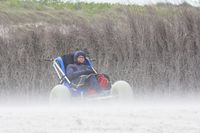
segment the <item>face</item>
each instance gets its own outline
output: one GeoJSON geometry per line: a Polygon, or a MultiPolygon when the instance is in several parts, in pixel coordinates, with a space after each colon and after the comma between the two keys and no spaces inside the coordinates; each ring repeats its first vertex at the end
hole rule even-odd
{"type": "Polygon", "coordinates": [[[80,55],[79,57],[78,55],[77,62],[81,64],[84,63],[85,59],[84,56],[80,55]]]}

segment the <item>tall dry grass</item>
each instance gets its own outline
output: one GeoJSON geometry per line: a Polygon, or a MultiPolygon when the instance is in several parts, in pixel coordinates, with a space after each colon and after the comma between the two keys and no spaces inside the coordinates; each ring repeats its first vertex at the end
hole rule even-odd
{"type": "MultiPolygon", "coordinates": [[[[90,57],[95,58],[95,66],[99,72],[107,73],[111,78],[113,82],[117,80],[127,80],[131,85],[136,93],[161,93],[165,95],[171,95],[174,93],[195,93],[200,91],[200,14],[200,9],[187,6],[155,6],[137,7],[120,6],[107,12],[98,14],[88,17],[87,15],[64,11],[51,11],[52,14],[37,11],[33,13],[35,17],[23,16],[25,21],[19,20],[15,15],[10,17],[7,13],[8,24],[1,20],[0,33],[0,91],[1,95],[25,95],[29,97],[34,94],[48,94],[51,88],[58,83],[57,78],[51,63],[43,61],[42,59],[55,57],[80,49],[84,49],[90,52],[90,57]],[[10,23],[14,21],[17,23],[10,23]]],[[[1,13],[0,17],[5,18],[5,14],[1,13]]]]}

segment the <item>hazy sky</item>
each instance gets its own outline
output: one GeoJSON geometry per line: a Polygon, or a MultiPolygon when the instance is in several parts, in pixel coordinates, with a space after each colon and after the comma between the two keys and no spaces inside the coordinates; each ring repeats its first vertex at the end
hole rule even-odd
{"type": "Polygon", "coordinates": [[[129,4],[137,4],[141,5],[148,4],[154,4],[158,2],[167,2],[175,4],[179,4],[185,1],[189,3],[194,6],[199,6],[200,4],[200,0],[67,0],[65,1],[69,1],[73,2],[71,1],[75,2],[77,1],[81,2],[79,1],[86,2],[90,2],[105,3],[114,3],[129,4]]]}

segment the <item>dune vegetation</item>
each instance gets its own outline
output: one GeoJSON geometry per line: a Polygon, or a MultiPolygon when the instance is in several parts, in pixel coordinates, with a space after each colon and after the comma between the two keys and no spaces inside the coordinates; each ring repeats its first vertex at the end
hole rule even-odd
{"type": "Polygon", "coordinates": [[[90,52],[90,57],[96,59],[94,64],[97,71],[108,74],[113,82],[117,80],[127,80],[132,86],[135,93],[145,94],[150,93],[159,93],[169,96],[177,93],[181,94],[196,93],[200,91],[200,8],[190,6],[186,3],[179,5],[162,4],[145,6],[112,4],[78,3],[65,3],[53,0],[30,1],[12,0],[2,0],[0,3],[0,96],[21,95],[29,97],[35,94],[42,94],[47,95],[53,86],[58,83],[57,77],[53,69],[51,62],[44,61],[44,59],[56,57],[80,49],[90,52]]]}

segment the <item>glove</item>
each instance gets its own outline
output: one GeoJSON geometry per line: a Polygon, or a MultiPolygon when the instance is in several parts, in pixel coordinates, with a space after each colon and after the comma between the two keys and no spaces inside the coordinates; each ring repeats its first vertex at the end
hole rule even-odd
{"type": "Polygon", "coordinates": [[[84,72],[88,75],[92,73],[94,73],[94,71],[90,69],[88,69],[84,72]]]}

